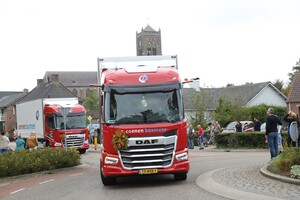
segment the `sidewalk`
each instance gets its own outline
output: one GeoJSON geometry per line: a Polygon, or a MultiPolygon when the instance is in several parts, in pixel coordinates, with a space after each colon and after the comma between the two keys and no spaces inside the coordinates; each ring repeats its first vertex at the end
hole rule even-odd
{"type": "Polygon", "coordinates": [[[100,153],[100,144],[97,144],[97,145],[96,149],[94,144],[89,144],[89,148],[87,152],[91,152],[100,153]]]}
{"type": "MultiPolygon", "coordinates": [[[[228,168],[222,168],[207,172],[199,176],[196,180],[196,184],[203,189],[209,192],[226,198],[240,200],[273,200],[282,199],[299,200],[300,194],[299,186],[300,184],[300,179],[296,180],[291,178],[285,177],[271,173],[267,169],[263,164],[255,164],[248,165],[242,164],[237,166],[233,166],[228,168]]],[[[190,151],[194,152],[198,151],[210,151],[215,152],[228,151],[214,148],[216,147],[210,146],[203,150],[195,149],[190,151]]],[[[263,150],[249,150],[229,150],[232,151],[247,151],[247,152],[251,151],[255,152],[263,150]]]]}

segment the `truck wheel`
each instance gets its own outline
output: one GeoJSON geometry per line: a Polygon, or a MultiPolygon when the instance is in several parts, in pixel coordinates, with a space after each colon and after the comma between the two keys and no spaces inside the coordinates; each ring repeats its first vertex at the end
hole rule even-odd
{"type": "Polygon", "coordinates": [[[82,154],[86,153],[86,149],[81,149],[79,150],[80,154],[82,154]]]}
{"type": "Polygon", "coordinates": [[[101,178],[103,185],[107,186],[108,185],[115,185],[116,183],[116,177],[104,177],[104,176],[101,169],[100,167],[101,178]]]}
{"type": "Polygon", "coordinates": [[[187,173],[176,173],[175,175],[174,173],[174,178],[176,181],[180,181],[188,179],[187,178],[187,173]]]}

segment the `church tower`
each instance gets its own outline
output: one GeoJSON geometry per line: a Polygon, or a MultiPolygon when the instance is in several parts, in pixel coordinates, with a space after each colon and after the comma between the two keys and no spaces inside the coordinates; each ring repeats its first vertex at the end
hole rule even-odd
{"type": "Polygon", "coordinates": [[[137,56],[141,56],[158,55],[162,55],[161,40],[161,32],[160,28],[159,31],[155,31],[153,28],[148,25],[143,29],[143,27],[140,33],[136,32],[136,42],[137,56]]]}

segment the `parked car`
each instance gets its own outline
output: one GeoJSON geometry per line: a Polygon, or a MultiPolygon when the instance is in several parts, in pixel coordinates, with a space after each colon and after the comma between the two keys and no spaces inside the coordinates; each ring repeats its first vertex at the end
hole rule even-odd
{"type": "MultiPolygon", "coordinates": [[[[261,132],[266,132],[266,123],[263,123],[260,128],[261,130],[261,132]]],[[[279,125],[277,127],[279,133],[283,132],[282,131],[282,127],[283,126],[279,125]]]]}
{"type": "MultiPolygon", "coordinates": [[[[240,121],[242,125],[242,128],[243,132],[254,132],[254,123],[251,121],[240,121]]],[[[236,122],[230,122],[225,128],[222,132],[223,133],[232,133],[236,132],[235,126],[236,124],[236,122]]]]}
{"type": "Polygon", "coordinates": [[[260,128],[261,133],[262,132],[266,132],[266,123],[263,123],[260,128]]]}

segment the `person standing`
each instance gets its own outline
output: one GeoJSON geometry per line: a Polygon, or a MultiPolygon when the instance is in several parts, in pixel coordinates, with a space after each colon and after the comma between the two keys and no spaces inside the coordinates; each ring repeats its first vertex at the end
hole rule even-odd
{"type": "Polygon", "coordinates": [[[213,130],[214,134],[219,134],[221,131],[221,127],[219,123],[218,122],[217,120],[214,124],[214,126],[213,130]]]}
{"type": "MultiPolygon", "coordinates": [[[[291,111],[289,111],[287,115],[282,119],[287,122],[288,122],[288,129],[287,127],[288,134],[288,138],[287,140],[289,148],[290,146],[295,147],[296,147],[296,142],[292,141],[290,133],[290,124],[291,126],[292,122],[297,121],[298,125],[298,128],[300,124],[299,123],[299,118],[295,112],[291,111]]],[[[300,137],[297,139],[300,140],[300,137]]],[[[298,144],[299,146],[299,142],[298,140],[298,144]]]]}
{"type": "Polygon", "coordinates": [[[92,144],[94,143],[95,130],[93,125],[91,123],[89,126],[89,143],[92,144]]]}
{"type": "Polygon", "coordinates": [[[24,145],[25,147],[25,143],[24,139],[21,138],[21,135],[18,135],[16,140],[15,143],[16,141],[16,146],[15,151],[25,150],[23,149],[25,149],[24,145]]]}
{"type": "Polygon", "coordinates": [[[9,142],[10,142],[8,137],[4,135],[6,134],[5,133],[3,130],[0,135],[0,155],[8,151],[9,147],[9,142]]]}
{"type": "Polygon", "coordinates": [[[236,125],[235,126],[236,132],[242,132],[242,125],[240,121],[238,121],[240,120],[236,121],[236,125]]]}
{"type": "Polygon", "coordinates": [[[204,149],[204,143],[203,145],[204,140],[204,136],[203,132],[204,132],[202,127],[200,126],[202,125],[199,125],[197,126],[198,130],[197,134],[198,138],[198,143],[200,151],[202,149],[204,149]]]}
{"type": "Polygon", "coordinates": [[[214,124],[214,126],[211,122],[209,126],[210,130],[209,135],[208,145],[214,145],[215,143],[215,134],[218,134],[221,130],[221,128],[218,122],[217,120],[214,124]]]}
{"type": "Polygon", "coordinates": [[[266,127],[266,131],[265,135],[266,141],[268,144],[270,150],[271,158],[272,159],[278,155],[279,154],[278,145],[278,131],[277,126],[282,124],[278,117],[275,115],[274,114],[274,110],[273,108],[269,108],[267,111],[266,127]]]}
{"type": "Polygon", "coordinates": [[[258,120],[255,116],[254,119],[254,132],[260,132],[261,130],[260,131],[261,123],[259,120],[259,118],[258,120]]]}
{"type": "Polygon", "coordinates": [[[194,143],[193,130],[192,125],[189,125],[188,136],[188,148],[190,149],[194,149],[194,143]]]}
{"type": "Polygon", "coordinates": [[[31,150],[37,149],[38,143],[38,141],[35,133],[33,132],[31,132],[30,136],[27,138],[26,143],[27,149],[28,147],[30,151],[31,150]]]}

